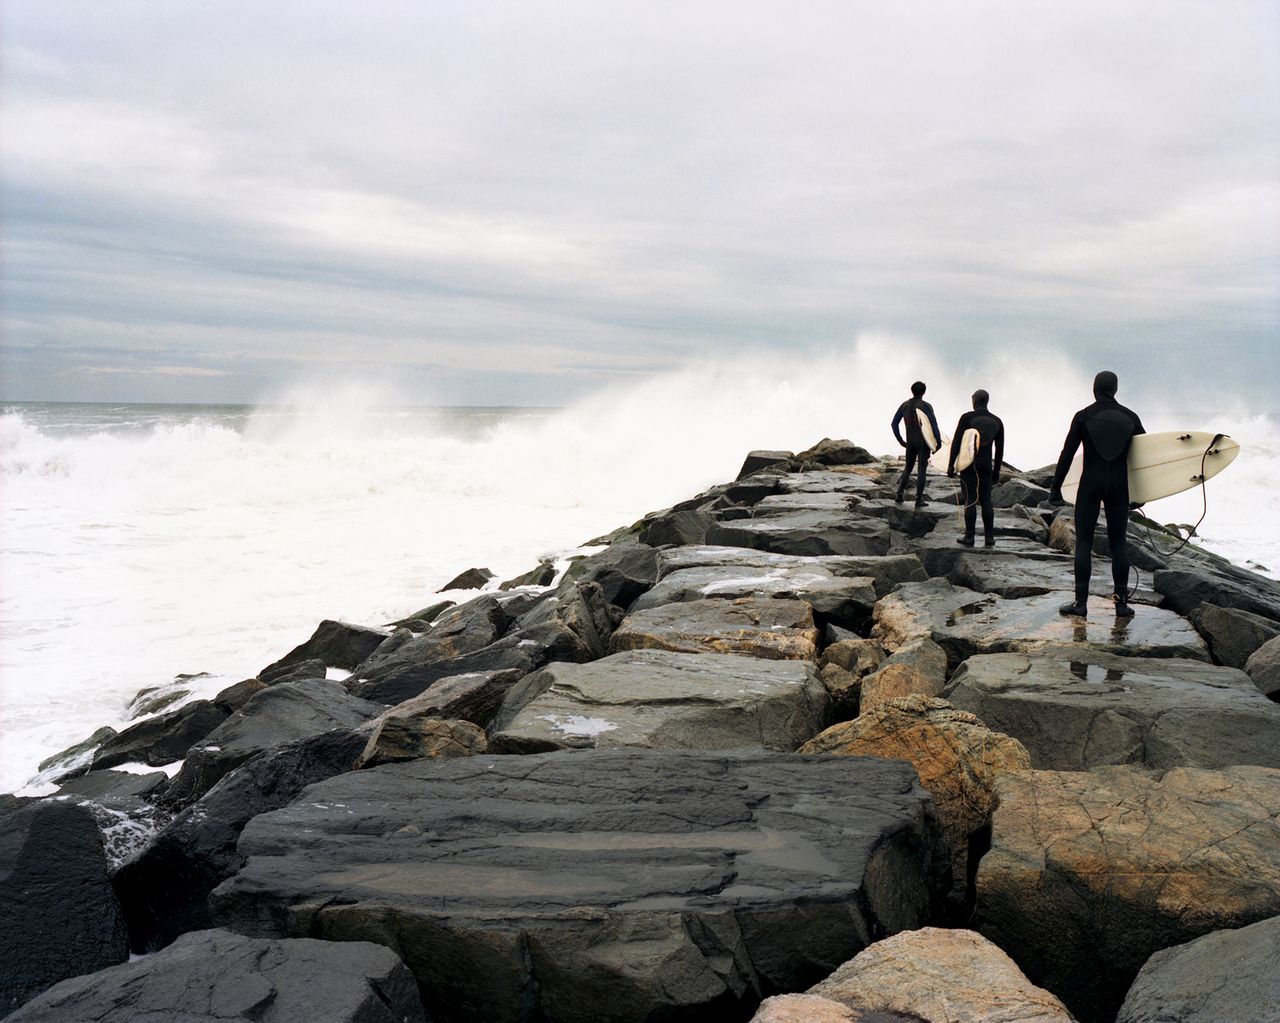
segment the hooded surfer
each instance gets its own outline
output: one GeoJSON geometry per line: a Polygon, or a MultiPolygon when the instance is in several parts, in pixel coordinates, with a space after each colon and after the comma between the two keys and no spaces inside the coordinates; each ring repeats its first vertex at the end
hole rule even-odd
{"type": "Polygon", "coordinates": [[[904,500],[904,494],[914,467],[918,464],[915,505],[919,507],[927,503],[924,494],[927,463],[930,455],[937,448],[937,440],[941,435],[931,404],[922,399],[927,385],[918,380],[911,385],[912,397],[900,405],[890,425],[896,438],[906,450],[906,464],[899,483],[895,500],[900,503],[904,500]],[[933,431],[927,439],[923,428],[922,417],[933,431]],[[904,426],[906,435],[905,441],[899,429],[900,422],[904,426]]]}
{"type": "Polygon", "coordinates": [[[1077,450],[1083,445],[1083,469],[1075,504],[1074,602],[1060,607],[1061,614],[1086,617],[1091,574],[1093,541],[1100,509],[1105,507],[1107,532],[1111,557],[1117,618],[1131,618],[1134,613],[1127,600],[1129,568],[1126,541],[1130,502],[1129,498],[1127,458],[1132,437],[1146,432],[1138,416],[1115,400],[1119,380],[1113,371],[1102,371],[1097,374],[1093,383],[1094,403],[1075,414],[1057,465],[1050,493],[1050,500],[1062,502],[1062,486],[1077,450]]]}
{"type": "MultiPolygon", "coordinates": [[[[979,389],[972,394],[973,410],[962,414],[956,427],[954,437],[963,438],[967,429],[977,431],[977,441],[972,463],[959,471],[964,493],[964,511],[965,533],[958,543],[970,547],[974,546],[978,507],[981,507],[984,534],[984,547],[995,547],[992,495],[993,482],[998,479],[1004,452],[1004,429],[1002,420],[988,410],[989,394],[985,389],[979,389]]],[[[948,463],[947,476],[955,476],[957,456],[961,446],[958,442],[952,444],[948,463]]]]}

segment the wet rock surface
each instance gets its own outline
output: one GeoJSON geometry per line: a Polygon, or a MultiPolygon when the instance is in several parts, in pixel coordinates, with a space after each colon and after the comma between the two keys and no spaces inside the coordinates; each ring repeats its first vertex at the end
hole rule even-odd
{"type": "Polygon", "coordinates": [[[650,608],[629,614],[618,627],[611,639],[611,653],[640,649],[658,649],[690,653],[734,653],[769,659],[815,660],[819,636],[810,604],[797,600],[743,598],[735,600],[704,599],[650,608]]]}
{"type": "Polygon", "coordinates": [[[834,512],[800,511],[757,519],[748,519],[714,524],[705,532],[705,544],[752,548],[774,553],[807,556],[836,555],[882,555],[888,552],[890,544],[889,525],[877,518],[857,518],[848,513],[834,512]]]}
{"type": "Polygon", "coordinates": [[[1245,666],[1246,672],[1257,689],[1274,700],[1280,692],[1280,637],[1266,642],[1251,655],[1245,666]]]}
{"type": "Polygon", "coordinates": [[[18,1023],[133,1023],[160,1019],[177,1022],[251,1020],[257,1023],[292,1023],[303,1020],[319,1023],[425,1023],[426,1018],[411,974],[390,949],[364,942],[338,944],[310,939],[277,940],[250,938],[219,929],[189,933],[157,955],[61,983],[8,1018],[18,1023]]]}
{"type": "Polygon", "coordinates": [[[637,649],[585,665],[563,664],[550,666],[529,677],[512,696],[526,703],[491,739],[492,752],[531,753],[574,748],[641,747],[655,749],[708,749],[753,748],[790,752],[821,730],[827,721],[828,697],[813,665],[802,661],[776,663],[757,658],[715,654],[692,654],[637,649]]]}
{"type": "Polygon", "coordinates": [[[1247,763],[1280,768],[1280,707],[1260,695],[1243,672],[1202,662],[1168,658],[1123,657],[1073,645],[1030,654],[1010,653],[970,657],[958,668],[942,695],[956,706],[973,712],[993,728],[1021,740],[1031,754],[1034,768],[1077,771],[1107,764],[1132,764],[1154,768],[1187,767],[1215,768],[1247,763]]]}
{"type": "Polygon", "coordinates": [[[910,555],[862,556],[802,556],[778,554],[737,547],[697,545],[669,549],[658,552],[658,579],[663,580],[672,573],[697,568],[717,567],[738,568],[745,570],[821,570],[838,577],[868,577],[872,579],[878,596],[884,596],[900,582],[923,581],[928,578],[918,558],[910,555]]]}
{"type": "MultiPolygon", "coordinates": [[[[964,552],[955,561],[947,577],[956,585],[979,592],[992,593],[1005,598],[1015,599],[1057,592],[1063,593],[1065,603],[1074,593],[1074,569],[1070,560],[1021,557],[1016,555],[991,556],[990,550],[964,552]]],[[[1091,577],[1089,593],[1106,598],[1112,595],[1114,588],[1109,569],[1103,572],[1095,571],[1091,577]]],[[[1146,586],[1140,586],[1130,598],[1130,603],[1160,606],[1163,596],[1146,586]]]]}
{"type": "Polygon", "coordinates": [[[991,847],[978,869],[976,928],[1007,952],[1033,982],[1054,992],[1083,1023],[1111,1020],[1142,965],[1152,953],[1223,928],[1239,927],[1280,914],[1280,770],[1257,767],[1231,767],[1216,771],[1180,768],[1159,772],[1130,767],[1107,767],[1088,772],[1030,771],[999,778],[991,847]]]}
{"type": "Polygon", "coordinates": [[[606,1004],[609,1019],[628,1020],[748,1011],[765,990],[803,990],[877,937],[924,924],[945,878],[944,848],[933,804],[904,763],[878,759],[727,753],[583,751],[528,757],[479,757],[447,762],[414,762],[343,776],[312,787],[291,807],[254,819],[240,840],[247,867],[213,893],[214,914],[223,924],[252,933],[297,934],[394,944],[415,976],[434,1017],[443,1020],[596,1020],[606,1004]]]}

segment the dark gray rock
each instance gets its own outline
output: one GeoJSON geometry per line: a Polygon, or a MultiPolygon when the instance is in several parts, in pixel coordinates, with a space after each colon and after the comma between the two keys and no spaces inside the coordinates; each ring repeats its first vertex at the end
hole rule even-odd
{"type": "Polygon", "coordinates": [[[775,494],[764,497],[748,510],[748,517],[763,518],[800,512],[818,512],[839,515],[844,515],[850,511],[850,501],[856,499],[847,493],[821,491],[817,492],[783,493],[775,494]]]}
{"type": "Polygon", "coordinates": [[[425,633],[415,637],[399,629],[356,667],[355,672],[365,679],[374,680],[405,665],[434,663],[474,652],[489,645],[506,633],[512,621],[502,601],[489,593],[443,612],[425,633]]]}
{"type": "Polygon", "coordinates": [[[200,741],[227,719],[229,713],[207,700],[196,700],[180,708],[140,722],[122,731],[102,744],[93,756],[92,770],[101,770],[127,763],[139,762],[152,766],[159,766],[183,759],[192,745],[200,741]]]}
{"type": "Polygon", "coordinates": [[[872,577],[841,577],[820,566],[755,568],[731,566],[708,566],[669,573],[653,588],[636,600],[631,608],[632,612],[663,605],[711,598],[732,599],[751,596],[802,600],[808,602],[824,622],[832,622],[852,630],[861,630],[867,625],[877,594],[872,577]]]}
{"type": "MultiPolygon", "coordinates": [[[[1074,590],[1074,567],[1071,560],[1034,558],[1002,553],[996,556],[988,549],[977,549],[961,554],[954,562],[948,577],[954,584],[979,592],[992,593],[1012,600],[1057,591],[1070,595],[1074,590]]],[[[1092,573],[1089,593],[1102,597],[1110,597],[1114,588],[1109,570],[1092,573]]],[[[1158,606],[1163,602],[1163,596],[1150,589],[1141,586],[1130,598],[1130,602],[1158,606]]]]}
{"type": "Polygon", "coordinates": [[[779,477],[785,473],[781,466],[776,466],[765,471],[758,472],[747,478],[741,478],[725,490],[723,496],[734,503],[749,507],[754,505],[765,497],[780,492],[779,477]]]}
{"type": "MultiPolygon", "coordinates": [[[[1020,506],[1009,509],[997,509],[993,517],[993,535],[1000,541],[1006,542],[1017,539],[1033,541],[1038,544],[1046,544],[1049,538],[1049,532],[1042,518],[1035,512],[1020,506]]],[[[962,507],[953,504],[946,518],[939,522],[934,532],[955,539],[960,537],[964,532],[962,507]]],[[[983,527],[980,514],[976,522],[977,531],[981,535],[983,527]]]]}
{"type": "Polygon", "coordinates": [[[971,657],[960,666],[941,696],[958,708],[973,712],[992,729],[1019,739],[1027,749],[1035,769],[1081,771],[1105,764],[1131,764],[1153,768],[1188,767],[1218,768],[1241,764],[1280,767],[1280,708],[1257,692],[1243,672],[1190,659],[1121,657],[1080,646],[1051,648],[1034,654],[1011,653],[971,657]]]}
{"type": "Polygon", "coordinates": [[[876,489],[877,485],[875,478],[859,472],[841,471],[818,471],[785,474],[777,477],[776,485],[779,493],[812,493],[833,492],[851,494],[865,494],[876,489]]]}
{"type": "Polygon", "coordinates": [[[434,603],[415,612],[404,618],[389,624],[389,628],[409,627],[415,632],[424,631],[425,626],[430,625],[441,613],[450,608],[456,606],[456,602],[451,600],[442,600],[434,603]]]}
{"type": "Polygon", "coordinates": [[[1057,593],[1011,600],[958,587],[940,578],[921,583],[906,583],[878,602],[873,615],[876,623],[872,633],[891,651],[917,638],[928,637],[945,649],[952,668],[975,653],[1030,652],[1047,645],[1073,644],[1127,656],[1177,657],[1208,661],[1207,647],[1187,621],[1174,613],[1158,608],[1140,607],[1135,617],[1121,621],[1114,617],[1114,604],[1096,597],[1089,598],[1087,620],[1059,615],[1058,609],[1071,594],[1057,593]]]}
{"type": "Polygon", "coordinates": [[[439,718],[469,721],[483,729],[488,730],[512,687],[525,676],[524,672],[516,670],[474,672],[441,678],[420,695],[397,705],[394,709],[439,718]]]}
{"type": "Polygon", "coordinates": [[[1017,505],[1036,507],[1048,504],[1049,496],[1048,489],[1035,483],[1024,477],[1013,477],[992,488],[992,504],[998,508],[1011,508],[1017,505]]]}
{"type": "MultiPolygon", "coordinates": [[[[937,529],[922,538],[908,538],[893,545],[891,554],[913,554],[918,557],[930,577],[948,577],[962,556],[973,551],[955,542],[962,532],[959,528],[954,532],[937,529]]],[[[1035,540],[1014,536],[998,537],[997,547],[980,552],[985,556],[998,558],[1014,557],[1055,562],[1069,566],[1073,563],[1070,557],[1035,540]]]]}
{"type": "Polygon", "coordinates": [[[675,653],[653,649],[619,653],[590,664],[553,664],[529,676],[513,690],[504,717],[517,705],[521,707],[490,740],[490,752],[527,754],[574,748],[725,749],[754,747],[789,753],[827,726],[829,697],[812,664],[799,661],[779,663],[731,655],[675,653]]]}
{"type": "Polygon", "coordinates": [[[862,498],[853,497],[854,509],[858,514],[882,518],[888,523],[891,529],[908,537],[921,537],[929,534],[941,524],[956,517],[956,506],[950,502],[935,502],[917,508],[912,501],[897,502],[889,497],[862,498]]]}
{"type": "Polygon", "coordinates": [[[830,438],[824,438],[814,446],[794,455],[795,462],[815,462],[824,466],[845,466],[870,464],[878,461],[869,452],[846,439],[834,440],[830,438]]]}
{"type": "Polygon", "coordinates": [[[1208,644],[1211,653],[1216,663],[1243,669],[1252,654],[1267,641],[1280,635],[1280,623],[1246,611],[1204,603],[1186,615],[1208,644]]]}
{"type": "Polygon", "coordinates": [[[394,705],[419,696],[442,678],[479,672],[517,671],[524,675],[548,662],[548,650],[534,640],[516,635],[509,635],[473,652],[436,661],[395,664],[376,670],[369,679],[356,674],[344,683],[347,690],[362,698],[388,705],[394,705]]]}
{"type": "Polygon", "coordinates": [[[172,1023],[210,1023],[239,1020],[271,1023],[422,1023],[426,1019],[412,975],[390,949],[365,942],[332,943],[306,938],[283,940],[251,938],[225,931],[209,930],[185,935],[169,948],[153,956],[66,981],[26,1005],[10,1019],[20,1023],[138,1023],[163,1020],[172,1023]]]}
{"type": "Polygon", "coordinates": [[[691,509],[671,512],[655,518],[648,522],[641,532],[639,538],[642,543],[654,547],[666,545],[694,544],[702,542],[708,530],[715,522],[714,516],[708,511],[691,509]]]}
{"type": "Polygon", "coordinates": [[[267,687],[267,683],[257,678],[243,680],[222,690],[214,697],[213,701],[216,706],[230,714],[238,710],[255,695],[267,687]]]}
{"type": "Polygon", "coordinates": [[[168,708],[191,694],[190,681],[206,677],[207,673],[178,675],[172,682],[162,685],[146,687],[138,691],[125,710],[126,717],[131,720],[156,714],[168,708]]]}
{"type": "Polygon", "coordinates": [[[495,577],[494,573],[486,568],[474,567],[464,571],[442,586],[437,592],[446,592],[454,590],[473,589],[481,589],[491,580],[495,577]]]}
{"type": "Polygon", "coordinates": [[[253,698],[189,752],[182,768],[166,788],[160,800],[161,804],[172,810],[182,809],[198,800],[229,772],[257,754],[336,729],[352,729],[379,716],[387,707],[351,695],[340,683],[312,679],[308,682],[280,684],[269,688],[253,698]]]}
{"type": "Polygon", "coordinates": [[[259,678],[275,669],[288,665],[319,659],[324,665],[349,670],[353,669],[370,655],[387,637],[386,631],[330,620],[323,620],[310,638],[259,673],[259,678]]]}
{"type": "Polygon", "coordinates": [[[794,512],[789,514],[716,524],[706,531],[705,542],[710,545],[737,546],[783,554],[808,556],[823,555],[883,555],[889,550],[889,526],[883,520],[855,516],[851,513],[794,512]]]}
{"type": "Polygon", "coordinates": [[[1250,1021],[1254,1023],[1280,1023],[1280,971],[1277,967],[1277,952],[1280,948],[1280,915],[1239,928],[1215,931],[1184,944],[1153,953],[1139,973],[1122,1004],[1116,1023],[1224,1023],[1228,1021],[1250,1021]]]}
{"type": "Polygon", "coordinates": [[[93,752],[104,742],[116,736],[118,731],[108,725],[96,730],[84,740],[41,761],[37,768],[42,772],[56,768],[63,772],[63,777],[79,768],[84,768],[91,761],[93,752]]]}
{"type": "Polygon", "coordinates": [[[58,789],[58,794],[90,799],[144,797],[154,792],[168,780],[164,772],[150,772],[143,774],[113,770],[93,771],[62,783],[58,789]]]}
{"type": "Polygon", "coordinates": [[[610,653],[639,649],[657,649],[681,652],[739,654],[770,659],[815,660],[820,634],[813,617],[812,607],[805,601],[748,597],[734,600],[704,599],[648,608],[628,614],[614,633],[610,645],[610,653]]]}
{"type": "Polygon", "coordinates": [[[163,772],[140,774],[109,770],[93,772],[67,782],[59,787],[58,796],[89,811],[98,825],[109,876],[135,855],[171,818],[169,813],[150,802],[169,780],[163,772]]]}
{"type": "Polygon", "coordinates": [[[746,1018],[763,992],[804,989],[880,936],[922,925],[948,882],[947,853],[933,804],[906,763],[880,759],[757,754],[589,750],[528,757],[490,756],[392,765],[321,782],[288,807],[251,821],[240,842],[246,868],[213,892],[215,918],[244,933],[305,934],[337,940],[375,940],[399,949],[436,1021],[565,1021],[746,1018]]]}
{"type": "Polygon", "coordinates": [[[149,952],[168,944],[180,933],[210,926],[207,896],[217,884],[234,874],[245,862],[235,848],[242,829],[253,817],[289,804],[306,786],[352,769],[356,758],[364,748],[368,737],[356,732],[337,730],[261,753],[227,775],[197,802],[176,815],[137,856],[116,873],[114,881],[135,951],[149,952]]]}
{"type": "Polygon", "coordinates": [[[41,800],[19,805],[0,818],[0,1011],[5,1014],[59,981],[125,961],[129,955],[124,920],[109,881],[98,826],[88,810],[66,801],[41,800]]]}
{"type": "Polygon", "coordinates": [[[327,675],[327,666],[321,658],[314,658],[263,669],[256,679],[265,686],[325,679],[327,675]]]}
{"type": "Polygon", "coordinates": [[[561,586],[562,590],[578,582],[594,582],[600,585],[605,602],[626,608],[657,581],[659,551],[632,538],[612,545],[578,562],[570,570],[561,586]]]}
{"type": "Polygon", "coordinates": [[[1245,670],[1258,690],[1275,700],[1280,692],[1280,637],[1267,641],[1252,654],[1245,665],[1245,670]]]}
{"type": "Polygon", "coordinates": [[[553,597],[541,602],[519,619],[513,632],[521,641],[530,642],[544,649],[542,661],[557,660],[584,662],[606,655],[614,624],[601,586],[595,582],[578,582],[569,587],[563,588],[553,597]]]}
{"type": "Polygon", "coordinates": [[[746,457],[736,479],[741,480],[764,468],[774,465],[789,463],[794,454],[788,451],[772,450],[752,450],[746,457]]]}
{"type": "Polygon", "coordinates": [[[499,590],[505,591],[525,586],[547,587],[555,580],[557,572],[554,561],[543,561],[535,568],[526,573],[503,582],[499,586],[499,590]]]}
{"type": "Polygon", "coordinates": [[[1210,603],[1223,608],[1233,608],[1259,615],[1274,622],[1280,622],[1280,583],[1226,562],[1204,559],[1188,563],[1179,559],[1167,569],[1155,573],[1154,588],[1165,596],[1165,606],[1182,614],[1188,614],[1202,603],[1210,603]]]}
{"type": "Polygon", "coordinates": [[[873,580],[877,596],[885,596],[900,582],[924,581],[927,577],[918,558],[913,555],[860,556],[794,556],[728,546],[695,546],[658,551],[658,579],[662,580],[674,572],[707,567],[728,567],[745,570],[819,570],[844,578],[869,577],[873,580]]]}

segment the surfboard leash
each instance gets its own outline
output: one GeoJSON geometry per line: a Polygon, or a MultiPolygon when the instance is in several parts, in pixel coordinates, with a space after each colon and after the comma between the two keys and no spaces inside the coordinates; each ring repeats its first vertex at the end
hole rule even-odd
{"type": "MultiPolygon", "coordinates": [[[[1226,436],[1218,432],[1202,452],[1199,475],[1192,478],[1197,481],[1202,495],[1202,510],[1201,515],[1176,547],[1168,551],[1162,549],[1156,541],[1151,529],[1150,519],[1143,515],[1144,525],[1147,535],[1147,543],[1155,552],[1166,558],[1170,558],[1182,551],[1189,543],[1192,538],[1198,536],[1198,529],[1207,515],[1207,490],[1206,463],[1208,455],[1214,452],[1217,444],[1226,436]]],[[[1200,556],[1197,551],[1194,556],[1200,556]]]]}

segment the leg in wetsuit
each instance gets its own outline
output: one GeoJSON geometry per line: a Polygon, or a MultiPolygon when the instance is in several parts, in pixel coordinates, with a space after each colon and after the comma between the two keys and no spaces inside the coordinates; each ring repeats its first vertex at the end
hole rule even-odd
{"type": "Polygon", "coordinates": [[[1085,605],[1088,599],[1091,576],[1093,544],[1100,508],[1105,509],[1107,530],[1115,595],[1122,596],[1127,592],[1129,565],[1126,542],[1129,505],[1127,466],[1121,462],[1108,465],[1105,474],[1085,474],[1080,483],[1074,513],[1076,537],[1075,556],[1075,594],[1077,606],[1085,605]]]}
{"type": "Polygon", "coordinates": [[[994,546],[994,510],[992,502],[993,467],[989,448],[980,451],[971,466],[960,472],[959,476],[963,486],[965,537],[972,542],[975,534],[978,511],[981,507],[984,535],[988,546],[994,546]]]}
{"type": "Polygon", "coordinates": [[[918,445],[908,442],[906,449],[906,464],[898,486],[897,499],[902,500],[914,468],[918,464],[918,471],[916,477],[916,499],[917,503],[922,501],[925,484],[927,464],[930,454],[929,448],[922,444],[918,445]]]}

